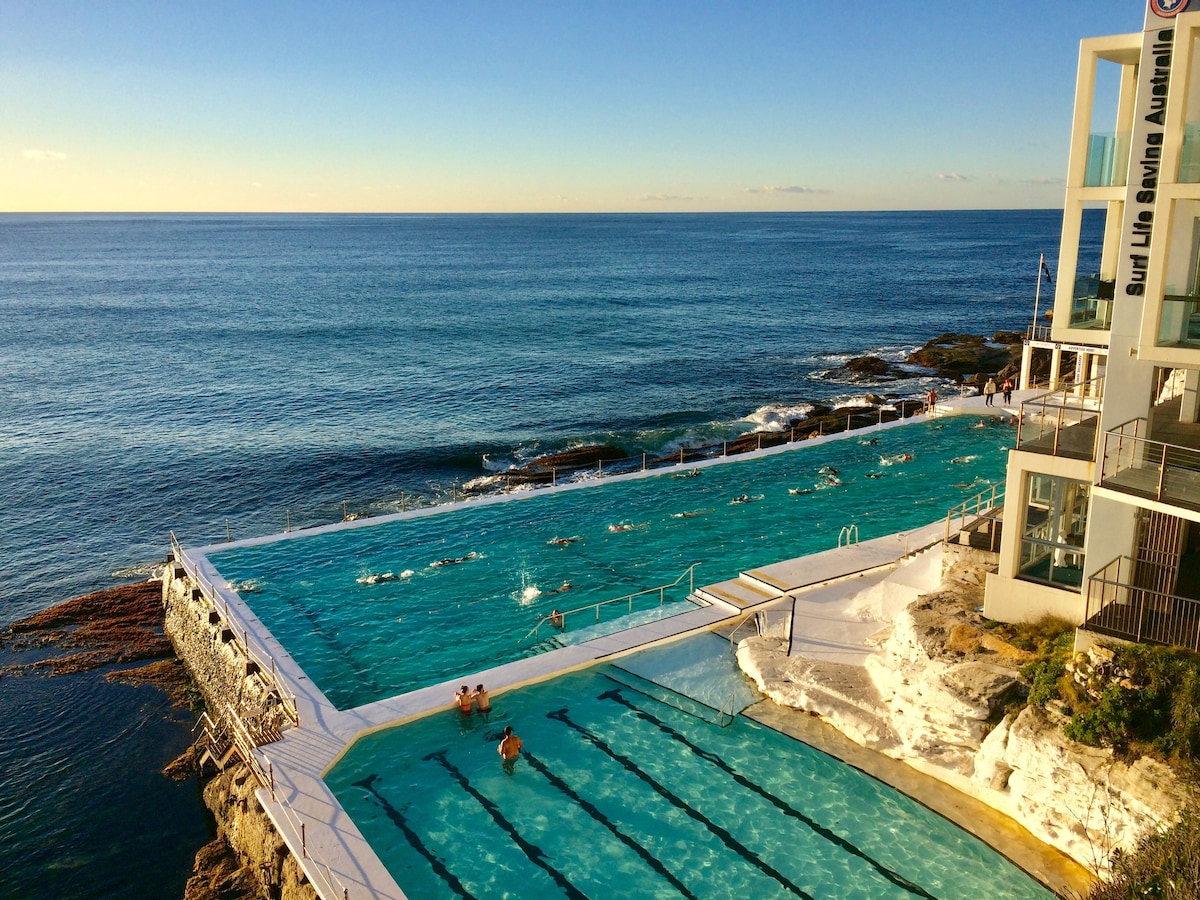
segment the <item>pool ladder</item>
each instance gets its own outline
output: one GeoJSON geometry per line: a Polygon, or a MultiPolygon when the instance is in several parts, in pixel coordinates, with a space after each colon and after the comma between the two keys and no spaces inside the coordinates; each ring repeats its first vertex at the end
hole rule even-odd
{"type": "Polygon", "coordinates": [[[848,549],[852,544],[857,545],[859,541],[858,529],[856,524],[842,527],[839,533],[838,546],[839,550],[843,545],[843,537],[845,540],[845,545],[848,549]]]}

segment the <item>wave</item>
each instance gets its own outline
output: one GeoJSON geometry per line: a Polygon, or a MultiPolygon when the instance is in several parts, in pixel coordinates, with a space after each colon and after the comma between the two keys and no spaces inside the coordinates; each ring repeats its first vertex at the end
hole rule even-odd
{"type": "Polygon", "coordinates": [[[742,420],[753,424],[762,429],[782,432],[791,426],[793,422],[800,421],[808,417],[814,408],[814,404],[801,402],[789,404],[770,404],[761,406],[742,420]]]}
{"type": "Polygon", "coordinates": [[[155,580],[159,578],[164,568],[164,564],[160,562],[138,564],[118,569],[111,572],[111,577],[119,579],[130,579],[144,576],[149,580],[155,580]]]}

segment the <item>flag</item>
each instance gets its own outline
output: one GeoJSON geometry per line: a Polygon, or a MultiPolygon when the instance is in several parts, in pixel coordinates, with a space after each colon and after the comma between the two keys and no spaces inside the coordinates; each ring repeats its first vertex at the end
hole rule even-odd
{"type": "Polygon", "coordinates": [[[1049,284],[1053,285],[1053,281],[1049,270],[1043,255],[1041,258],[1041,270],[1044,274],[1049,284]]]}

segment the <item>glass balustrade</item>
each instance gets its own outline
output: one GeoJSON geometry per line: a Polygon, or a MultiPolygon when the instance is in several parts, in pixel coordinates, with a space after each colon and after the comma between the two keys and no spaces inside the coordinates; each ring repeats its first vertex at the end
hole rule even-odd
{"type": "Polygon", "coordinates": [[[1089,135],[1084,183],[1084,187],[1122,186],[1126,184],[1129,153],[1129,133],[1106,134],[1097,133],[1089,135]]]}

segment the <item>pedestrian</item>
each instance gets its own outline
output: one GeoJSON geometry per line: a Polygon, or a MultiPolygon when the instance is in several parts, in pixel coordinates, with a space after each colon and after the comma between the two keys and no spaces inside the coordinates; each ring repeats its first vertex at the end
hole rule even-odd
{"type": "Polygon", "coordinates": [[[997,391],[997,386],[993,377],[989,377],[987,382],[984,387],[983,392],[986,406],[990,407],[994,405],[994,396],[997,391]]]}
{"type": "Polygon", "coordinates": [[[937,389],[931,388],[928,393],[926,399],[926,413],[930,413],[934,412],[938,398],[937,389]]]}
{"type": "Polygon", "coordinates": [[[1006,405],[1011,405],[1013,386],[1011,378],[1006,378],[1002,386],[1003,396],[1003,403],[1006,405]]]}

